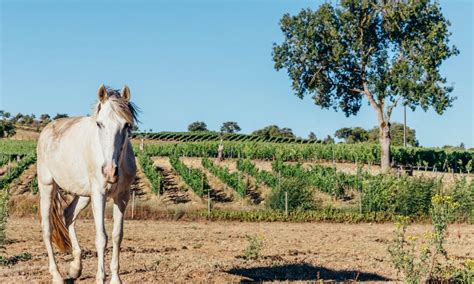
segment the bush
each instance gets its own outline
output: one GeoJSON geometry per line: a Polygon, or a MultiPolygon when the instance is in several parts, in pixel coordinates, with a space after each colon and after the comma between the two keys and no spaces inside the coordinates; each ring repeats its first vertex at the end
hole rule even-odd
{"type": "Polygon", "coordinates": [[[403,275],[405,283],[419,283],[422,281],[428,283],[471,283],[474,279],[474,262],[471,260],[466,261],[463,265],[454,265],[452,261],[448,256],[445,246],[446,240],[448,233],[448,225],[454,216],[454,212],[459,208],[459,204],[456,203],[451,196],[436,194],[431,199],[432,205],[430,211],[433,228],[431,232],[427,232],[421,240],[414,236],[409,236],[406,234],[409,223],[409,218],[405,216],[401,216],[396,224],[395,238],[388,248],[392,263],[395,269],[403,275]],[[445,262],[440,262],[439,257],[444,257],[445,262]]]}
{"type": "Polygon", "coordinates": [[[300,179],[296,178],[286,178],[281,180],[281,186],[273,189],[268,198],[267,206],[274,210],[285,210],[285,192],[289,193],[288,194],[288,211],[303,210],[310,210],[316,207],[315,205],[311,191],[308,186],[306,182],[300,179]]]}
{"type": "Polygon", "coordinates": [[[246,235],[246,238],[248,242],[248,245],[245,250],[243,258],[247,260],[255,260],[259,258],[261,254],[261,251],[264,245],[264,237],[260,235],[246,235]]]}
{"type": "Polygon", "coordinates": [[[454,185],[450,188],[449,193],[453,198],[454,202],[460,205],[459,206],[455,214],[457,220],[461,221],[462,220],[466,220],[470,222],[470,223],[474,223],[474,181],[468,182],[466,178],[463,178],[456,181],[454,185]]]}
{"type": "Polygon", "coordinates": [[[403,215],[417,215],[428,214],[430,209],[432,196],[441,189],[441,181],[422,177],[411,177],[403,176],[399,178],[389,175],[378,175],[366,180],[363,186],[361,206],[363,212],[383,211],[403,215]]]}

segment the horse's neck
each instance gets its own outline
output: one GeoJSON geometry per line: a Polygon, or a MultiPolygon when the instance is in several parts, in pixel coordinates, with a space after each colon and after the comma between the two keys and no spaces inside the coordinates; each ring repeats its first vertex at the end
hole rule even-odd
{"type": "Polygon", "coordinates": [[[95,167],[99,169],[103,163],[103,158],[101,150],[99,137],[98,133],[95,128],[96,127],[95,123],[91,117],[87,117],[84,120],[84,125],[81,126],[81,131],[76,133],[75,133],[77,140],[79,150],[80,148],[83,152],[84,158],[88,164],[95,165],[95,167]]]}

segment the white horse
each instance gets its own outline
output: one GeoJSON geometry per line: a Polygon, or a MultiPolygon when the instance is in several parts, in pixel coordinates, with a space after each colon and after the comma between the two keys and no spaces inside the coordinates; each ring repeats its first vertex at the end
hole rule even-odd
{"type": "Polygon", "coordinates": [[[53,282],[63,283],[63,279],[57,267],[52,246],[52,241],[60,251],[72,251],[73,259],[70,265],[68,278],[77,279],[82,272],[81,253],[75,230],[75,221],[80,212],[92,201],[92,206],[96,230],[96,244],[98,263],[96,278],[97,283],[103,283],[105,278],[104,253],[107,242],[107,237],[104,225],[104,214],[107,195],[113,199],[113,248],[111,264],[111,283],[120,283],[119,270],[119,255],[123,232],[123,217],[129,198],[129,189],[136,173],[135,157],[128,137],[133,125],[136,121],[136,110],[130,100],[130,92],[128,87],[124,86],[121,92],[107,88],[102,85],[98,91],[98,100],[90,117],[74,117],[55,120],[44,128],[39,138],[37,149],[37,167],[42,229],[49,260],[49,271],[53,278],[53,282]],[[75,196],[71,203],[62,212],[61,207],[61,197],[59,188],[75,196]]]}

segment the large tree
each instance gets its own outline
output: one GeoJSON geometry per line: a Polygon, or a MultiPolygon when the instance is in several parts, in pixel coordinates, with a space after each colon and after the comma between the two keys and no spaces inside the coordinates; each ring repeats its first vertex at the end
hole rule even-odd
{"type": "Polygon", "coordinates": [[[59,119],[62,118],[67,118],[69,117],[68,114],[64,114],[58,113],[54,116],[53,120],[59,119]]]}
{"type": "Polygon", "coordinates": [[[275,125],[272,125],[256,130],[251,134],[254,135],[260,136],[268,138],[273,137],[287,137],[294,138],[295,136],[292,131],[292,129],[284,127],[285,128],[280,128],[279,126],[275,125]]]}
{"type": "Polygon", "coordinates": [[[317,139],[317,137],[315,133],[311,131],[308,136],[308,139],[311,140],[316,141],[317,139]]]}
{"type": "Polygon", "coordinates": [[[443,16],[439,3],[427,0],[407,1],[342,0],[339,5],[323,4],[315,11],[304,9],[296,16],[285,14],[279,23],[284,36],[284,42],[273,47],[273,58],[276,70],[287,69],[295,94],[300,98],[311,94],[315,104],[323,108],[341,109],[347,116],[358,114],[364,96],[377,115],[381,150],[381,165],[383,170],[388,170],[390,166],[390,120],[393,109],[399,104],[405,104],[414,110],[419,106],[425,111],[431,106],[438,114],[442,114],[452,103],[454,98],[449,95],[453,88],[446,84],[446,78],[442,77],[438,69],[444,60],[458,53],[457,49],[449,44],[449,38],[451,34],[448,30],[450,24],[443,16]]]}
{"type": "Polygon", "coordinates": [[[205,123],[201,121],[196,121],[188,125],[188,131],[192,132],[201,131],[208,131],[206,123],[205,123]]]}
{"type": "Polygon", "coordinates": [[[51,123],[51,118],[49,114],[41,114],[40,116],[40,120],[41,124],[45,125],[49,123],[50,121],[51,123]]]}
{"type": "Polygon", "coordinates": [[[228,133],[233,133],[241,131],[241,129],[237,122],[229,121],[228,122],[224,122],[222,126],[221,127],[221,132],[228,133]]]}
{"type": "MultiPolygon", "coordinates": [[[[375,142],[379,142],[379,127],[375,126],[374,128],[367,130],[363,128],[359,127],[354,127],[350,128],[346,127],[339,129],[335,132],[334,136],[340,139],[343,139],[345,143],[375,142]]],[[[402,146],[404,145],[404,124],[394,122],[391,125],[390,129],[391,145],[402,146]]],[[[407,126],[406,130],[407,142],[408,146],[419,146],[419,142],[416,138],[416,131],[413,129],[407,126]]]]}
{"type": "Polygon", "coordinates": [[[347,143],[355,143],[364,142],[368,141],[368,131],[360,127],[356,127],[350,128],[345,127],[340,129],[339,129],[335,132],[334,136],[340,139],[345,139],[343,140],[347,143]]]}
{"type": "Polygon", "coordinates": [[[0,138],[13,136],[16,132],[16,128],[14,124],[10,121],[5,120],[1,120],[0,123],[0,138]]]}

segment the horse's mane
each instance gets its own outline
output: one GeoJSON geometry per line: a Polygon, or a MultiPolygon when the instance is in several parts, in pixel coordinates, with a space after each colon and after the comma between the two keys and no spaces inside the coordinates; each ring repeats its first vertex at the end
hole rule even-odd
{"type": "MultiPolygon", "coordinates": [[[[106,89],[108,96],[107,100],[110,101],[113,111],[118,115],[124,119],[130,124],[133,125],[139,122],[138,117],[139,108],[132,102],[123,99],[119,90],[113,89],[107,86],[106,89]]],[[[100,110],[100,103],[98,102],[95,106],[93,110],[93,114],[96,115],[100,110]]]]}

